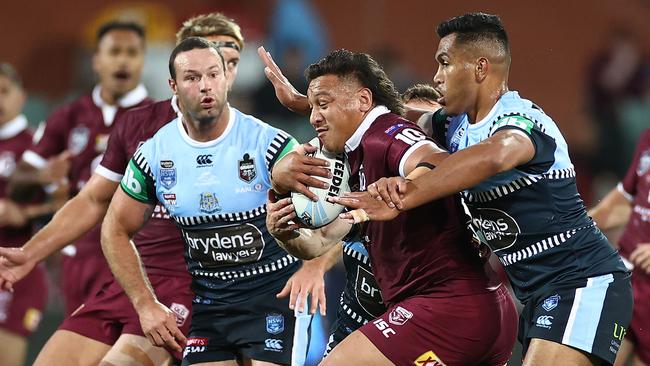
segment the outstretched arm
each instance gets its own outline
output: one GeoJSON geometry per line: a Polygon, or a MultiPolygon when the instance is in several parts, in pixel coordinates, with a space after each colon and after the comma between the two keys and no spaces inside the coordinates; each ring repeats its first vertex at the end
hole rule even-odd
{"type": "Polygon", "coordinates": [[[115,193],[102,226],[102,247],[104,254],[115,277],[124,289],[139,315],[141,325],[147,338],[156,346],[167,346],[176,351],[182,351],[181,345],[185,343],[185,338],[177,326],[175,317],[172,311],[158,301],[147,277],[136,248],[130,239],[149,219],[153,211],[154,205],[137,201],[119,189],[115,193]]]}
{"type": "Polygon", "coordinates": [[[589,214],[594,220],[599,228],[603,230],[608,230],[620,227],[624,225],[628,222],[631,212],[632,202],[628,200],[618,188],[614,188],[606,195],[598,205],[589,210],[589,214]]]}

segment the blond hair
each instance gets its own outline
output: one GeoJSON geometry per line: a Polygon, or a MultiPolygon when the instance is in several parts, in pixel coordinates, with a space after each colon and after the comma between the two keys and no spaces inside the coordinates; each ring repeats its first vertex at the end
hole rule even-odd
{"type": "Polygon", "coordinates": [[[176,35],[177,43],[179,43],[185,39],[191,37],[203,37],[223,35],[233,37],[236,41],[240,49],[243,50],[244,44],[244,38],[241,32],[241,29],[237,23],[232,19],[219,12],[215,12],[213,13],[199,15],[189,19],[183,23],[183,25],[176,35]]]}

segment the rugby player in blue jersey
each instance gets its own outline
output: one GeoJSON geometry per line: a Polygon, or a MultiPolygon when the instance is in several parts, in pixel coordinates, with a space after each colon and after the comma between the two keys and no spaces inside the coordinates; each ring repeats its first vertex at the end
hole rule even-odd
{"type": "Polygon", "coordinates": [[[443,96],[439,101],[444,108],[431,115],[434,136],[450,151],[451,155],[433,169],[411,181],[398,178],[384,178],[369,186],[370,193],[354,193],[336,201],[357,210],[342,216],[350,220],[391,220],[400,212],[461,191],[472,214],[475,229],[503,264],[516,295],[525,306],[520,318],[519,339],[524,345],[524,365],[584,365],[613,364],[631,318],[633,304],[629,274],[620,257],[587,214],[576,188],[574,168],[570,160],[566,143],[555,122],[536,105],[508,88],[507,84],[511,58],[507,34],[498,16],[480,13],[471,13],[448,20],[438,26],[437,32],[441,39],[435,57],[439,65],[433,84],[443,96]]]}

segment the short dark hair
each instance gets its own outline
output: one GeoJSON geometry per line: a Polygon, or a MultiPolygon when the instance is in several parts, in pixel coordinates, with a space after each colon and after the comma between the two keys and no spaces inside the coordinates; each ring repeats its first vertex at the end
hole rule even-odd
{"type": "Polygon", "coordinates": [[[12,65],[6,62],[0,62],[0,74],[1,76],[5,76],[7,78],[16,85],[22,88],[22,80],[20,76],[12,65]]]}
{"type": "Polygon", "coordinates": [[[407,103],[412,100],[419,99],[427,100],[435,102],[442,96],[439,92],[430,85],[424,84],[416,84],[411,86],[401,95],[401,99],[403,103],[407,103]]]}
{"type": "Polygon", "coordinates": [[[456,42],[461,43],[469,43],[487,40],[496,41],[501,44],[506,52],[509,52],[509,43],[507,34],[499,16],[491,14],[482,13],[469,13],[449,19],[438,25],[437,29],[437,33],[440,38],[453,34],[457,34],[456,42]]]}
{"type": "Polygon", "coordinates": [[[332,52],[318,62],[311,65],[306,69],[305,73],[308,83],[321,76],[331,74],[341,77],[353,76],[365,87],[369,89],[372,93],[376,105],[384,105],[395,114],[403,114],[404,108],[397,91],[392,81],[388,78],[386,74],[379,64],[366,53],[354,53],[344,49],[340,49],[332,52]]]}
{"type": "Polygon", "coordinates": [[[225,73],[225,62],[222,54],[217,44],[200,37],[188,37],[176,45],[171,54],[169,60],[169,70],[171,78],[175,80],[176,78],[176,72],[174,64],[175,59],[180,53],[189,51],[195,49],[206,49],[210,48],[215,50],[218,54],[220,58],[222,63],[223,70],[225,73]]]}
{"type": "Polygon", "coordinates": [[[122,30],[131,31],[135,33],[143,40],[145,39],[145,31],[144,27],[137,23],[133,22],[130,22],[114,20],[109,22],[102,24],[97,31],[96,35],[96,39],[97,45],[107,33],[114,30],[122,30]]]}

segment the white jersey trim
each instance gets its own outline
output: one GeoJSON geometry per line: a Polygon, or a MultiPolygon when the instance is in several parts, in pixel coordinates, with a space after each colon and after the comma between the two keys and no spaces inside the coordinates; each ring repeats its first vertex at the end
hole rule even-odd
{"type": "Polygon", "coordinates": [[[27,150],[23,153],[22,160],[33,166],[34,168],[41,169],[45,168],[47,164],[47,160],[36,153],[30,150],[27,150]]]}
{"type": "Polygon", "coordinates": [[[123,178],[123,174],[116,173],[109,169],[99,164],[95,170],[95,173],[111,181],[119,183],[122,179],[123,178]]]}
{"type": "Polygon", "coordinates": [[[432,141],[428,140],[424,140],[420,141],[413,145],[405,152],[400,160],[399,164],[399,168],[398,170],[401,177],[405,177],[406,175],[405,170],[404,172],[405,165],[408,159],[416,150],[422,146],[426,145],[430,145],[435,147],[435,145],[432,141]]]}
{"type": "Polygon", "coordinates": [[[631,202],[634,201],[634,196],[626,191],[623,186],[622,182],[619,182],[616,187],[616,188],[627,200],[631,202]]]}
{"type": "Polygon", "coordinates": [[[203,142],[197,141],[191,138],[188,134],[184,126],[183,118],[177,118],[177,127],[181,136],[183,140],[191,146],[200,148],[211,147],[216,145],[227,137],[234,125],[236,114],[235,110],[228,105],[227,107],[229,111],[229,117],[226,128],[222,134],[214,140],[203,142]]]}

